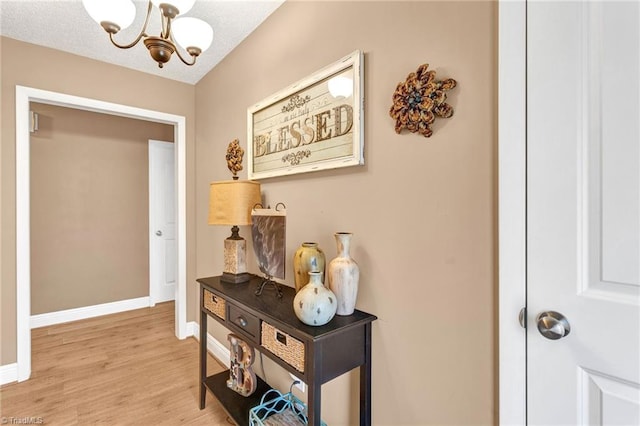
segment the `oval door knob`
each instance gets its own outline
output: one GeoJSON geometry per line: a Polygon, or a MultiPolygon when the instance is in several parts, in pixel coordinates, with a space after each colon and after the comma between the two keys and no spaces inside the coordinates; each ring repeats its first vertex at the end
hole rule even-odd
{"type": "Polygon", "coordinates": [[[159,230],[155,232],[155,235],[160,236],[164,235],[163,234],[161,230],[159,230]]]}
{"type": "Polygon", "coordinates": [[[567,336],[570,332],[570,325],[567,319],[560,313],[553,311],[546,311],[539,314],[536,319],[537,327],[540,333],[545,337],[552,340],[557,340],[567,336]]]}

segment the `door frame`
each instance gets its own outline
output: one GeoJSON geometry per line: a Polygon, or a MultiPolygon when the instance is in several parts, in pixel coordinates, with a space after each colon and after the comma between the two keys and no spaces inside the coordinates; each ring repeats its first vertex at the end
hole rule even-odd
{"type": "MultiPolygon", "coordinates": [[[[159,269],[165,265],[157,251],[155,231],[157,230],[156,222],[153,219],[157,218],[158,213],[154,195],[154,190],[155,172],[158,166],[156,157],[157,151],[151,147],[166,146],[171,146],[173,153],[175,163],[175,144],[171,142],[149,139],[148,144],[149,176],[149,257],[149,303],[152,307],[163,301],[158,301],[158,294],[157,277],[159,269]]],[[[166,195],[167,191],[165,187],[161,189],[166,195]]],[[[175,291],[174,293],[174,301],[175,299],[175,291]]]]}
{"type": "Polygon", "coordinates": [[[186,314],[187,301],[186,296],[186,118],[182,116],[44,90],[16,85],[16,96],[16,316],[17,338],[17,381],[27,380],[31,373],[31,339],[30,314],[31,310],[30,245],[30,160],[29,103],[36,102],[166,124],[174,126],[176,182],[177,220],[177,286],[175,306],[175,333],[178,340],[188,337],[186,314]]]}
{"type": "Polygon", "coordinates": [[[526,92],[526,31],[526,0],[499,0],[498,64],[499,108],[498,144],[499,192],[499,382],[499,423],[506,425],[523,425],[527,423],[526,352],[526,330],[518,323],[518,314],[526,305],[526,183],[526,131],[527,127],[526,92]]]}

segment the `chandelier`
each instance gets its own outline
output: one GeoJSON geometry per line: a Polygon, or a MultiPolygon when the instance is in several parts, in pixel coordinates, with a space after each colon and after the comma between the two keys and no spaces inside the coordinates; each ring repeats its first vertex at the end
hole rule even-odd
{"type": "Polygon", "coordinates": [[[211,45],[213,38],[213,31],[210,25],[203,20],[191,17],[176,17],[187,12],[193,7],[195,0],[149,0],[144,24],[138,36],[129,44],[120,44],[114,40],[114,35],[132,24],[137,10],[132,0],[82,0],[84,7],[93,20],[100,24],[108,34],[113,45],[122,49],[128,49],[135,46],[141,39],[160,68],[171,59],[174,51],[183,63],[190,66],[195,64],[197,57],[211,45]],[[162,27],[159,36],[150,36],[146,31],[154,5],[160,11],[162,27]],[[191,57],[191,60],[185,59],[176,45],[180,45],[191,57]]]}

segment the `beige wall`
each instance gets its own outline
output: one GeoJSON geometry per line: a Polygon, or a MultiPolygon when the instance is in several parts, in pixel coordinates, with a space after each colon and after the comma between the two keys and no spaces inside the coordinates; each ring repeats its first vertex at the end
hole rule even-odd
{"type": "MultiPolygon", "coordinates": [[[[262,180],[266,203],[284,202],[288,206],[287,251],[290,260],[301,241],[318,241],[330,260],[335,254],[334,231],[354,231],[352,254],[361,267],[361,281],[357,307],[380,317],[373,326],[373,419],[375,425],[484,424],[497,423],[497,301],[496,239],[497,203],[497,5],[493,2],[361,2],[288,1],[195,87],[8,39],[0,38],[1,115],[0,168],[1,177],[0,297],[2,345],[0,365],[15,362],[15,85],[20,84],[187,116],[187,207],[188,283],[198,276],[218,275],[222,268],[222,243],[229,229],[206,225],[208,185],[211,180],[229,179],[223,155],[229,141],[238,137],[246,148],[246,108],[358,48],[365,52],[365,166],[262,180]],[[460,83],[448,96],[455,109],[454,117],[437,124],[430,140],[414,134],[395,135],[388,111],[396,84],[426,61],[444,78],[453,77],[460,83]]],[[[323,387],[323,418],[332,425],[357,424],[357,372],[331,381],[323,387]]],[[[288,376],[272,363],[266,362],[268,380],[286,390],[288,376]]],[[[197,291],[188,284],[188,320],[197,318],[197,291]]],[[[214,335],[223,343],[227,332],[212,324],[214,335]]],[[[292,270],[288,270],[287,284],[293,285],[292,270]]]]}
{"type": "MultiPolygon", "coordinates": [[[[186,117],[187,155],[187,277],[189,283],[195,279],[195,257],[194,182],[195,86],[178,82],[50,49],[2,37],[0,41],[1,47],[0,67],[2,128],[0,133],[1,227],[1,256],[0,297],[2,307],[0,365],[16,362],[16,314],[15,309],[16,287],[15,212],[15,85],[21,85],[169,113],[186,117]]],[[[189,320],[194,320],[196,307],[190,302],[187,307],[189,320]]],[[[195,287],[188,285],[187,289],[190,301],[194,299],[195,287]]]]}
{"type": "MultiPolygon", "coordinates": [[[[290,259],[302,241],[317,241],[331,260],[336,254],[333,232],[353,231],[352,255],[360,265],[361,277],[357,308],[379,316],[373,327],[373,423],[377,425],[488,424],[497,422],[496,252],[497,86],[497,5],[493,2],[310,2],[286,2],[196,86],[196,142],[197,276],[210,276],[222,270],[221,244],[229,230],[206,225],[208,182],[230,178],[223,162],[226,145],[237,137],[246,148],[246,108],[359,48],[365,52],[365,166],[262,180],[266,204],[285,203],[287,208],[288,285],[294,285],[290,259]],[[397,135],[388,112],[396,84],[426,61],[440,78],[456,78],[459,87],[448,93],[456,114],[451,119],[438,121],[431,139],[412,134],[397,135]]],[[[323,418],[332,425],[357,423],[357,372],[326,384],[323,388],[323,418]]],[[[268,380],[286,391],[290,379],[271,363],[267,363],[268,380]]],[[[226,331],[212,324],[216,337],[224,343],[226,331]]]]}
{"type": "Polygon", "coordinates": [[[173,141],[174,129],[169,125],[43,104],[31,103],[31,110],[39,114],[39,130],[32,134],[30,143],[31,227],[31,314],[38,314],[142,297],[149,296],[149,193],[148,139],[173,141]]]}

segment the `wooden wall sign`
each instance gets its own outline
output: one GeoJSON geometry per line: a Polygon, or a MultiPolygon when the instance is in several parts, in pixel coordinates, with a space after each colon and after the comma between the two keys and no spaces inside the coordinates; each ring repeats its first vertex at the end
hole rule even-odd
{"type": "Polygon", "coordinates": [[[258,179],[364,164],[363,149],[363,54],[358,50],[351,54],[249,108],[247,112],[248,132],[248,179],[258,179]]]}

